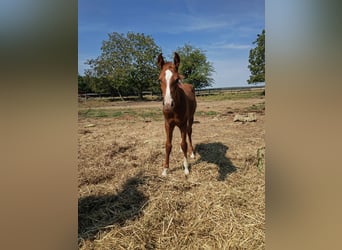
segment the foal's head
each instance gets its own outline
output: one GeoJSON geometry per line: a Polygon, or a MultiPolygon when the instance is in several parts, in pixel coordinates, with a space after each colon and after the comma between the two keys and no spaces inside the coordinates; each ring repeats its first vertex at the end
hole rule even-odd
{"type": "Polygon", "coordinates": [[[179,55],[175,52],[174,58],[174,62],[165,62],[163,58],[162,53],[160,53],[158,57],[158,65],[161,70],[159,77],[159,80],[161,84],[161,88],[163,97],[163,109],[166,111],[171,111],[174,109],[175,105],[174,99],[176,90],[178,87],[179,82],[180,84],[181,77],[178,72],[178,68],[180,63],[180,59],[179,55]]]}

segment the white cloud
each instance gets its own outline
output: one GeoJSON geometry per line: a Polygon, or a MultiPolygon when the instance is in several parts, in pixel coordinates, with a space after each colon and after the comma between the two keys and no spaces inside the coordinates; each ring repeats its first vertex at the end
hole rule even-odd
{"type": "Polygon", "coordinates": [[[188,24],[184,26],[183,30],[184,29],[186,31],[194,31],[209,30],[216,29],[224,27],[226,27],[230,24],[226,21],[219,21],[221,20],[213,21],[205,20],[201,18],[197,18],[193,17],[188,20],[188,24]]]}
{"type": "Polygon", "coordinates": [[[248,49],[248,50],[252,48],[252,46],[251,45],[243,44],[227,43],[216,43],[218,44],[214,44],[210,46],[210,48],[215,49],[237,49],[241,50],[248,49]]]}
{"type": "Polygon", "coordinates": [[[249,77],[248,60],[244,60],[238,59],[240,60],[233,59],[235,60],[217,60],[212,61],[215,69],[216,73],[212,74],[215,81],[215,83],[212,87],[218,87],[241,86],[247,86],[247,80],[249,77]]]}
{"type": "Polygon", "coordinates": [[[159,24],[157,21],[154,25],[156,30],[168,33],[175,34],[186,32],[211,31],[229,27],[233,25],[232,21],[229,21],[224,18],[220,17],[208,17],[191,15],[179,13],[170,13],[164,18],[164,22],[159,24]],[[165,29],[164,23],[173,23],[165,29]]]}

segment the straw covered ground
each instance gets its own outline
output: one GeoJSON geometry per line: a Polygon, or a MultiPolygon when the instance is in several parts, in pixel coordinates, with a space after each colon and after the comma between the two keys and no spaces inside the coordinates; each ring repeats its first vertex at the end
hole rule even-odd
{"type": "Polygon", "coordinates": [[[164,157],[165,133],[160,101],[138,102],[102,102],[90,101],[80,104],[78,126],[79,149],[78,162],[78,187],[79,191],[78,204],[78,243],[80,249],[229,249],[233,248],[258,249],[265,249],[265,167],[260,153],[265,146],[264,135],[264,97],[256,96],[251,98],[219,99],[204,97],[198,98],[198,106],[193,127],[193,142],[196,149],[196,159],[190,159],[190,175],[185,177],[182,166],[183,160],[182,154],[179,150],[180,136],[179,130],[175,128],[169,175],[165,178],[161,176],[164,157]],[[250,112],[256,113],[257,121],[251,122],[233,122],[234,114],[246,114],[250,112]]]}

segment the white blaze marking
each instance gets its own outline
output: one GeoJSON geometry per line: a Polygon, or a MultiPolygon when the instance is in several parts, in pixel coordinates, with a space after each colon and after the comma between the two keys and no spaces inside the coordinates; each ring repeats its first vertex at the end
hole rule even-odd
{"type": "Polygon", "coordinates": [[[172,75],[172,72],[170,70],[166,70],[165,72],[166,84],[166,92],[164,100],[164,103],[167,105],[171,105],[172,101],[173,101],[171,96],[170,87],[170,83],[172,75]]]}
{"type": "Polygon", "coordinates": [[[187,159],[188,158],[184,157],[184,164],[183,164],[185,169],[184,170],[185,175],[188,175],[189,174],[188,163],[187,159]]]}

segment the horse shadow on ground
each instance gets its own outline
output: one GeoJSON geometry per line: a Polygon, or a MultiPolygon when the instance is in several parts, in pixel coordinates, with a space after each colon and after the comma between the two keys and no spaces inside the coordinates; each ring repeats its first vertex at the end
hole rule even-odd
{"type": "Polygon", "coordinates": [[[78,199],[78,239],[94,239],[98,232],[106,230],[105,228],[114,224],[123,225],[128,220],[132,220],[139,217],[141,214],[142,209],[148,200],[148,199],[142,192],[137,189],[139,185],[143,184],[143,178],[140,172],[139,174],[128,179],[123,186],[122,191],[114,195],[92,195],[78,199]]]}
{"type": "Polygon", "coordinates": [[[218,175],[217,180],[222,181],[224,181],[227,177],[227,175],[236,171],[236,168],[232,163],[226,156],[226,153],[228,149],[228,147],[220,142],[215,142],[213,143],[204,143],[198,144],[195,146],[195,150],[196,154],[200,155],[200,159],[197,160],[195,164],[205,161],[205,162],[210,163],[216,164],[218,167],[218,175]]]}

